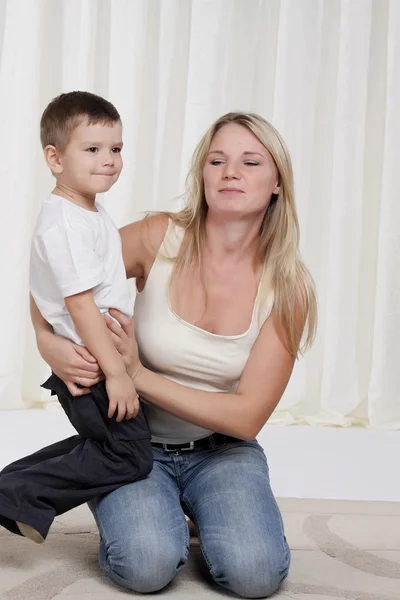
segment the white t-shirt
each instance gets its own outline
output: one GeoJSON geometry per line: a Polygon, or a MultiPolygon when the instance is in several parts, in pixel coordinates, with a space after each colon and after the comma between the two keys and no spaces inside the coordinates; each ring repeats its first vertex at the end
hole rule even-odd
{"type": "Polygon", "coordinates": [[[83,343],[65,306],[64,298],[93,288],[94,300],[102,314],[108,312],[109,308],[115,308],[132,317],[133,309],[123,262],[120,236],[117,228],[103,207],[96,203],[97,212],[87,210],[59,196],[51,194],[45,202],[39,215],[32,239],[30,267],[30,291],[42,315],[52,326],[56,334],[66,337],[79,344],[83,343]]]}

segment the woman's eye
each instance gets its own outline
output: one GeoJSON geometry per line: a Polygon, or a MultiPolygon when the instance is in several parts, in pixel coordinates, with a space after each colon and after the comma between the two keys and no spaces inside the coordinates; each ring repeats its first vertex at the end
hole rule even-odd
{"type": "MultiPolygon", "coordinates": [[[[210,162],[210,164],[214,166],[218,166],[224,164],[224,163],[225,162],[220,159],[215,159],[210,162]]],[[[256,161],[246,161],[243,163],[247,166],[258,166],[260,163],[256,161]]]]}
{"type": "Polygon", "coordinates": [[[94,153],[98,152],[98,148],[96,147],[91,147],[87,149],[87,152],[94,153]]]}

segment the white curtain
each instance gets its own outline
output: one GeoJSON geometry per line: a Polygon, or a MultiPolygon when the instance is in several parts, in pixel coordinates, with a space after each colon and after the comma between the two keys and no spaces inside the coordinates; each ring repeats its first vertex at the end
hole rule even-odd
{"type": "Polygon", "coordinates": [[[386,428],[400,428],[400,208],[396,171],[400,164],[400,1],[396,0],[105,0],[0,0],[0,167],[1,171],[0,256],[2,339],[0,350],[0,409],[44,405],[50,401],[38,386],[48,372],[36,349],[28,314],[27,271],[31,230],[41,203],[53,182],[43,162],[38,137],[39,116],[47,103],[61,92],[82,89],[101,94],[116,104],[124,121],[124,172],[104,202],[118,226],[140,217],[146,210],[178,208],[191,152],[202,134],[215,118],[230,110],[256,111],[271,121],[285,137],[293,158],[304,257],[317,283],[320,317],[317,341],[305,358],[297,362],[291,382],[271,421],[290,423],[302,422],[343,426],[358,424],[386,428]]]}

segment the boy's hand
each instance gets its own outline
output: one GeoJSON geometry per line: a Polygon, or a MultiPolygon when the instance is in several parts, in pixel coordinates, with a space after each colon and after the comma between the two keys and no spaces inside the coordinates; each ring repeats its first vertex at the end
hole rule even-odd
{"type": "Polygon", "coordinates": [[[128,420],[136,416],[139,410],[139,399],[132,381],[129,375],[126,372],[118,377],[112,377],[108,376],[106,379],[106,388],[109,399],[109,404],[108,417],[111,418],[117,410],[116,422],[121,422],[124,418],[128,420]]]}
{"type": "Polygon", "coordinates": [[[108,328],[111,334],[112,340],[116,349],[122,357],[127,371],[133,381],[142,367],[139,357],[138,347],[135,336],[134,321],[132,317],[128,317],[122,313],[115,309],[111,308],[109,312],[113,318],[112,320],[108,315],[103,315],[105,319],[108,328]],[[117,324],[114,319],[119,322],[117,324]]]}

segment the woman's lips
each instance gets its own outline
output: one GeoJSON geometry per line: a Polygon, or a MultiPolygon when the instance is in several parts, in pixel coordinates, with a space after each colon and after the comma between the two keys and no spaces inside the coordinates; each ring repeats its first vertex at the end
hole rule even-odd
{"type": "Polygon", "coordinates": [[[242,190],[235,188],[223,188],[218,192],[225,194],[239,194],[244,193],[243,190],[242,190]]]}

